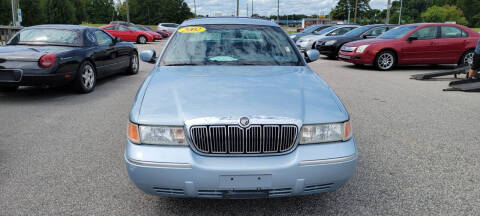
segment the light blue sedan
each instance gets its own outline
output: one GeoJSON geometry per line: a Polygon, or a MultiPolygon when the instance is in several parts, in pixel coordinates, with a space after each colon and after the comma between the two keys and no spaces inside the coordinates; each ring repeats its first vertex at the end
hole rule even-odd
{"type": "Polygon", "coordinates": [[[347,111],[332,89],[306,64],[319,58],[318,50],[309,50],[304,58],[284,31],[276,24],[266,20],[243,18],[202,18],[185,21],[166,45],[163,52],[157,57],[154,50],[143,51],[140,56],[143,61],[156,65],[139,90],[130,113],[125,155],[126,166],[131,179],[143,192],[163,196],[234,199],[284,197],[334,191],[343,186],[353,176],[358,158],[347,111]]]}

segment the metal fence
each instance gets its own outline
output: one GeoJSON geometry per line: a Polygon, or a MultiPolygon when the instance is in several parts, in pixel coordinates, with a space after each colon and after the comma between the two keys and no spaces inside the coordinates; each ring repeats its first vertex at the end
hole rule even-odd
{"type": "Polygon", "coordinates": [[[16,26],[17,27],[11,26],[1,26],[0,24],[0,45],[5,45],[8,40],[19,31],[24,27],[20,27],[16,26]]]}

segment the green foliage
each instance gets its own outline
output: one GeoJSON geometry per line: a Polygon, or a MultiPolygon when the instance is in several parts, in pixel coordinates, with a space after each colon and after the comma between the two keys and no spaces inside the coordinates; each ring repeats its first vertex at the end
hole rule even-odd
{"type": "Polygon", "coordinates": [[[46,19],[44,11],[44,5],[38,0],[19,0],[19,5],[22,10],[22,26],[29,26],[41,24],[45,23],[46,19]]]}
{"type": "Polygon", "coordinates": [[[471,27],[480,27],[480,1],[478,0],[457,0],[457,7],[459,7],[463,11],[465,16],[468,21],[468,25],[471,27]]]}
{"type": "Polygon", "coordinates": [[[426,22],[439,22],[454,21],[458,24],[464,25],[468,24],[468,22],[464,16],[462,10],[459,9],[455,6],[446,5],[441,7],[436,5],[429,8],[424,12],[421,15],[422,19],[426,22]]]}
{"type": "Polygon", "coordinates": [[[87,0],[85,1],[85,5],[86,17],[82,20],[89,23],[108,23],[114,19],[112,18],[115,18],[116,13],[113,0],[87,0]]]}
{"type": "Polygon", "coordinates": [[[9,0],[0,0],[0,17],[2,17],[2,19],[0,19],[0,25],[7,25],[11,23],[12,21],[11,3],[11,1],[9,0]]]}
{"type": "Polygon", "coordinates": [[[163,22],[168,22],[181,23],[186,19],[194,17],[194,14],[190,10],[187,4],[182,0],[129,0],[130,16],[131,22],[135,23],[148,24],[157,24],[163,22]]]}
{"type": "Polygon", "coordinates": [[[75,24],[77,23],[77,19],[75,15],[75,8],[71,0],[48,0],[46,6],[46,12],[47,16],[46,23],[53,24],[75,24]]]}
{"type": "MultiPolygon", "coordinates": [[[[345,20],[349,19],[348,18],[348,11],[349,7],[348,4],[348,0],[340,0],[334,9],[332,10],[331,15],[334,19],[345,20]]],[[[369,4],[370,0],[358,0],[357,19],[361,17],[365,17],[367,14],[371,9],[369,4]]],[[[355,0],[350,0],[351,20],[351,22],[353,22],[355,13],[355,0]]]]}

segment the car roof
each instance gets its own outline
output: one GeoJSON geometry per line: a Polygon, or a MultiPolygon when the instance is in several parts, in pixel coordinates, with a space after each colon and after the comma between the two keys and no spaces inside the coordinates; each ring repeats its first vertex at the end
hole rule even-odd
{"type": "Polygon", "coordinates": [[[274,26],[278,27],[279,26],[275,23],[271,21],[263,19],[244,17],[210,17],[206,18],[200,18],[190,19],[183,22],[180,26],[204,25],[207,24],[230,24],[249,25],[257,25],[270,26],[274,26]]]}
{"type": "Polygon", "coordinates": [[[92,27],[79,25],[75,25],[57,24],[47,24],[43,25],[39,25],[27,27],[28,28],[51,28],[60,29],[77,30],[94,29],[96,29],[96,27],[92,27]]]}

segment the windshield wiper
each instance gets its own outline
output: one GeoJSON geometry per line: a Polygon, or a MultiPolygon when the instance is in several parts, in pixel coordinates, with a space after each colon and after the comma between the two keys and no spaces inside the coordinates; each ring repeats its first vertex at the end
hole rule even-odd
{"type": "Polygon", "coordinates": [[[195,66],[200,65],[202,64],[190,63],[177,63],[173,64],[167,64],[163,66],[195,66]]]}

